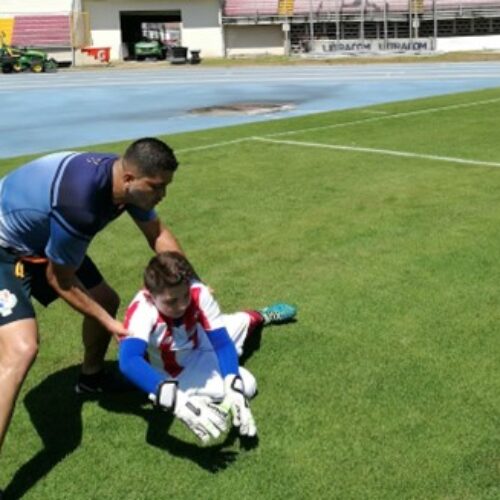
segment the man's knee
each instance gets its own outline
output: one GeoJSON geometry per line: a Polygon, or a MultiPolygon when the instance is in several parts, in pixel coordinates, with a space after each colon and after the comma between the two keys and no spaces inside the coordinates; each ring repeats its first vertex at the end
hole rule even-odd
{"type": "Polygon", "coordinates": [[[89,291],[92,297],[109,313],[114,316],[119,308],[120,303],[120,299],[118,294],[109,286],[104,282],[89,291]]]}
{"type": "Polygon", "coordinates": [[[38,337],[36,325],[33,320],[21,320],[4,326],[0,328],[0,339],[1,365],[12,367],[15,369],[19,369],[24,372],[33,362],[36,358],[38,353],[38,337]]]}
{"type": "Polygon", "coordinates": [[[107,294],[103,303],[103,307],[114,316],[117,312],[120,304],[120,298],[119,296],[113,289],[109,288],[107,294]]]}
{"type": "Polygon", "coordinates": [[[15,346],[13,346],[13,357],[18,360],[19,364],[24,365],[24,367],[29,367],[35,360],[38,354],[39,345],[37,339],[25,339],[15,343],[15,346]]]}

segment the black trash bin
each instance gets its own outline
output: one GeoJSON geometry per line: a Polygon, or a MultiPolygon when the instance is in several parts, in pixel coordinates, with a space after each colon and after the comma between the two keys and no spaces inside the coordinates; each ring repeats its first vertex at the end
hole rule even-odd
{"type": "Polygon", "coordinates": [[[187,47],[178,46],[176,47],[172,47],[170,53],[170,62],[173,64],[185,64],[187,61],[187,54],[188,50],[187,47]]]}
{"type": "Polygon", "coordinates": [[[199,64],[201,61],[200,54],[201,50],[192,50],[190,51],[191,55],[190,62],[192,64],[199,64]]]}

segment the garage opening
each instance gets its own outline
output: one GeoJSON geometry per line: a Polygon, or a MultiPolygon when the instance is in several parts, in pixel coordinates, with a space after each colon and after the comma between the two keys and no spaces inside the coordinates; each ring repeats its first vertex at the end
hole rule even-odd
{"type": "Polygon", "coordinates": [[[167,54],[171,47],[181,46],[181,11],[127,11],[125,12],[120,12],[120,19],[122,42],[122,50],[123,58],[127,60],[144,58],[147,54],[158,54],[160,58],[164,58],[167,54]],[[147,51],[138,51],[138,43],[147,44],[147,51]]]}

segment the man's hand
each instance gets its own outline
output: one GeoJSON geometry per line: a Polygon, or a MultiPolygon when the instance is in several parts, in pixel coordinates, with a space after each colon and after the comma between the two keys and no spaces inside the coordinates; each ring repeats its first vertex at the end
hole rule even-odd
{"type": "Polygon", "coordinates": [[[115,339],[115,340],[119,341],[128,336],[130,334],[127,330],[123,325],[123,323],[115,319],[110,316],[108,322],[104,325],[106,328],[115,339]]]}
{"type": "Polygon", "coordinates": [[[225,392],[225,397],[220,406],[225,412],[232,414],[233,425],[239,428],[240,435],[252,437],[256,435],[257,431],[255,421],[249,407],[248,401],[245,396],[243,382],[240,376],[232,374],[226,376],[224,380],[225,392]]]}
{"type": "Polygon", "coordinates": [[[65,266],[57,264],[49,260],[46,271],[47,280],[50,285],[68,304],[81,313],[96,320],[114,336],[118,341],[121,337],[129,335],[127,331],[123,326],[123,324],[111,316],[91,295],[81,282],[76,275],[76,269],[70,266],[65,266]]]}
{"type": "Polygon", "coordinates": [[[167,410],[173,411],[174,415],[178,418],[205,444],[209,442],[211,438],[217,439],[223,433],[227,431],[227,425],[226,420],[227,414],[209,400],[200,396],[194,396],[188,397],[182,391],[178,390],[176,381],[166,381],[160,385],[157,392],[156,399],[156,404],[167,410]]]}

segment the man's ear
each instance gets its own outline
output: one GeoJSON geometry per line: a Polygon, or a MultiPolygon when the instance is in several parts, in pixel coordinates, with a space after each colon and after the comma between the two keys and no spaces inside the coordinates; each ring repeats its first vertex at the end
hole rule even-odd
{"type": "Polygon", "coordinates": [[[134,174],[130,171],[124,171],[122,177],[122,178],[124,182],[128,182],[132,181],[136,178],[134,174]]]}

